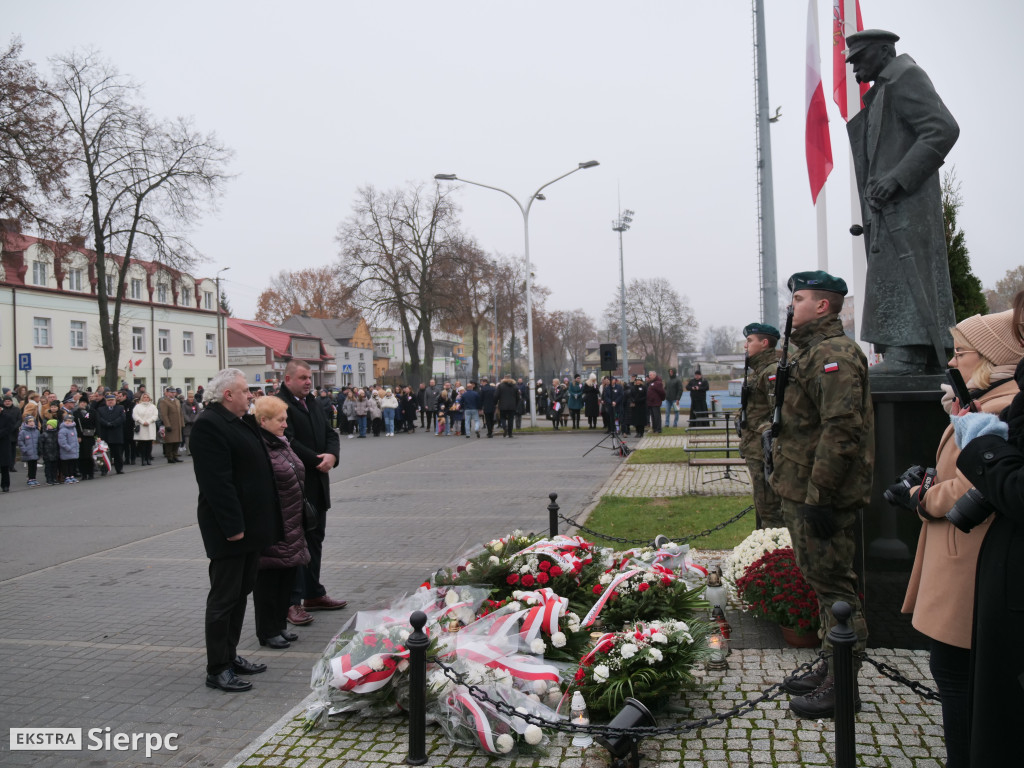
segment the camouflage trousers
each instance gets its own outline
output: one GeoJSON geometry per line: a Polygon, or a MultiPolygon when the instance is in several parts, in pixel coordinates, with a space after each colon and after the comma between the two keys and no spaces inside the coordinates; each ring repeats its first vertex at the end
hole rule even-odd
{"type": "Polygon", "coordinates": [[[785,527],[781,506],[781,500],[770,486],[765,477],[763,461],[746,459],[746,464],[750,475],[758,528],[774,528],[785,527]]]}
{"type": "MultiPolygon", "coordinates": [[[[824,651],[831,651],[832,647],[826,632],[837,623],[832,613],[832,605],[838,601],[846,601],[853,608],[852,629],[858,637],[853,651],[860,654],[865,650],[868,633],[866,619],[858,592],[858,581],[853,568],[856,546],[854,537],[855,525],[859,509],[834,511],[839,530],[831,539],[818,539],[810,535],[804,522],[797,512],[799,504],[783,497],[781,504],[786,526],[789,530],[796,560],[806,580],[815,591],[818,599],[821,623],[819,633],[824,651]]],[[[856,669],[860,666],[855,660],[856,669]]]]}

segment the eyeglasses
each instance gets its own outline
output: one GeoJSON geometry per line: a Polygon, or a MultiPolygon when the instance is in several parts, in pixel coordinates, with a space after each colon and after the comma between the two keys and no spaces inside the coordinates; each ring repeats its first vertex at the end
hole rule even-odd
{"type": "Polygon", "coordinates": [[[954,358],[959,359],[964,356],[971,353],[978,354],[976,350],[972,349],[964,349],[962,350],[954,350],[954,358]]]}

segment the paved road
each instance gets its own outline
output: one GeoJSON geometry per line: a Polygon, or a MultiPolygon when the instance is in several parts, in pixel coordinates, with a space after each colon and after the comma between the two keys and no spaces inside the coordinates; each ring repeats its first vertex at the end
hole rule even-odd
{"type": "Polygon", "coordinates": [[[202,617],[208,583],[200,536],[194,521],[196,489],[190,464],[128,467],[125,474],[74,486],[24,488],[24,471],[13,476],[13,492],[0,498],[0,670],[0,764],[7,766],[221,766],[308,694],[309,670],[325,645],[355,610],[370,608],[414,588],[435,569],[476,543],[516,528],[546,530],[548,493],[555,490],[565,514],[576,514],[589,503],[618,463],[604,450],[581,456],[598,438],[588,431],[518,436],[517,440],[438,438],[426,434],[342,441],[342,466],[334,471],[323,580],[331,595],[349,600],[348,610],[318,614],[315,623],[297,630],[302,639],[283,653],[258,648],[249,611],[240,652],[270,665],[249,694],[229,695],[205,688],[202,617]],[[161,750],[147,760],[144,752],[107,750],[59,753],[8,751],[10,727],[72,727],[120,733],[179,733],[176,751],[161,750]]]}

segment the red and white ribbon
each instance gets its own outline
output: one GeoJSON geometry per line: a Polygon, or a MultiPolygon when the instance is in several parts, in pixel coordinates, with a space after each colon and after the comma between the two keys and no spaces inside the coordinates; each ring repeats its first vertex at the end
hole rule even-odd
{"type": "Polygon", "coordinates": [[[642,569],[637,568],[626,572],[621,573],[615,576],[600,597],[581,622],[581,627],[588,627],[592,625],[618,585],[632,577],[642,572],[642,569]]]}
{"type": "MultiPolygon", "coordinates": [[[[346,654],[331,659],[330,664],[333,675],[330,685],[341,690],[360,694],[373,692],[384,687],[395,673],[398,664],[385,664],[381,670],[375,670],[365,661],[353,665],[350,654],[346,654]]],[[[398,653],[383,653],[379,655],[383,663],[388,658],[399,659],[406,659],[409,655],[408,649],[398,653]]]]}

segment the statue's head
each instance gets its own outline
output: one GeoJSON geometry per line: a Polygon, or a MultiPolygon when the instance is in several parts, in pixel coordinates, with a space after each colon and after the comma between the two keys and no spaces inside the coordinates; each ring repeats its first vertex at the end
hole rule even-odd
{"type": "Polygon", "coordinates": [[[898,35],[884,30],[872,29],[851,34],[846,37],[847,48],[846,53],[846,60],[852,65],[856,79],[862,83],[875,81],[884,68],[896,55],[895,44],[899,39],[898,35]]]}

